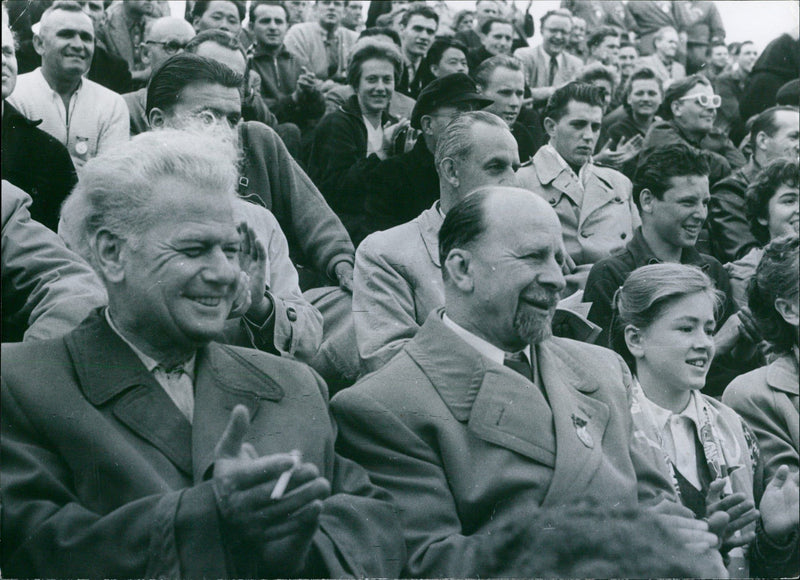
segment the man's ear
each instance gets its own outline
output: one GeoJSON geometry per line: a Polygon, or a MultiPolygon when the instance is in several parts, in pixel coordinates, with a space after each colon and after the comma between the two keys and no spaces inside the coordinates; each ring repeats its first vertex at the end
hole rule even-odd
{"type": "Polygon", "coordinates": [[[44,52],[44,43],[41,34],[34,34],[32,40],[33,45],[35,52],[41,56],[44,52]]]}
{"type": "Polygon", "coordinates": [[[764,149],[765,147],[766,140],[770,138],[765,131],[760,131],[756,136],[754,146],[757,149],[764,149]]]}
{"type": "Polygon", "coordinates": [[[442,266],[447,272],[449,280],[460,290],[465,293],[471,293],[474,288],[473,270],[471,267],[471,252],[456,247],[449,252],[442,266]]]}
{"type": "Polygon", "coordinates": [[[143,41],[140,45],[140,51],[141,59],[144,64],[149,66],[151,62],[150,59],[150,49],[143,41]]]}
{"type": "Polygon", "coordinates": [[[423,134],[431,135],[431,126],[433,121],[431,115],[422,115],[420,119],[420,127],[423,134]]]}
{"type": "Polygon", "coordinates": [[[797,328],[800,322],[800,314],[798,311],[798,301],[794,299],[794,301],[783,298],[776,298],[774,304],[776,310],[787,323],[797,328]]]}
{"type": "Polygon", "coordinates": [[[641,333],[639,329],[632,325],[627,325],[624,330],[624,338],[629,351],[634,358],[638,358],[643,356],[644,352],[641,333]]]}
{"type": "Polygon", "coordinates": [[[126,242],[123,239],[107,230],[100,230],[94,238],[92,250],[94,254],[97,265],[101,272],[103,278],[111,283],[118,283],[124,280],[124,265],[123,250],[126,242]]]}
{"type": "Polygon", "coordinates": [[[153,107],[148,115],[148,122],[151,128],[164,128],[166,125],[166,115],[163,110],[157,107],[153,107]]]}
{"type": "Polygon", "coordinates": [[[557,125],[557,121],[549,117],[546,117],[543,122],[544,129],[551,138],[553,137],[557,125]]]}
{"type": "Polygon", "coordinates": [[[642,213],[651,213],[653,206],[653,202],[656,198],[652,191],[647,188],[645,188],[640,191],[639,198],[642,213]]]}
{"type": "Polygon", "coordinates": [[[198,27],[201,17],[197,16],[194,16],[192,20],[192,25],[195,30],[195,32],[198,32],[198,27]]]}
{"type": "Polygon", "coordinates": [[[457,167],[453,159],[448,157],[441,160],[439,167],[440,179],[443,179],[454,188],[458,188],[460,184],[457,167]]]}
{"type": "Polygon", "coordinates": [[[670,105],[670,109],[672,113],[673,117],[679,116],[678,113],[680,109],[681,105],[680,101],[676,99],[670,105]]]}

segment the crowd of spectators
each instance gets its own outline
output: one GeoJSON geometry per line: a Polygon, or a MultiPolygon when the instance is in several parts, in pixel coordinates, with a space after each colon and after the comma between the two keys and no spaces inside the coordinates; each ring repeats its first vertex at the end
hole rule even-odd
{"type": "Polygon", "coordinates": [[[478,0],[471,11],[445,1],[188,0],[183,18],[158,0],[3,0],[2,47],[2,530],[0,569],[10,577],[639,577],[791,577],[800,573],[798,425],[800,169],[800,40],[797,33],[779,35],[760,52],[752,40],[730,42],[716,3],[706,0],[566,0],[534,22],[531,1],[478,0]]]}

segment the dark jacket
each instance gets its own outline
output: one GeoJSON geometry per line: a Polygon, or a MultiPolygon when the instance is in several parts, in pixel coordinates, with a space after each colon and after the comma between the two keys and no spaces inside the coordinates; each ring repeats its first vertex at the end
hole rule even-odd
{"type": "Polygon", "coordinates": [[[427,84],[425,81],[429,75],[427,60],[423,59],[420,63],[412,78],[411,73],[411,69],[406,62],[401,75],[395,87],[396,91],[414,99],[417,99],[422,88],[427,84]]]}
{"type": "Polygon", "coordinates": [[[745,165],[746,160],[742,154],[733,144],[730,139],[717,129],[712,129],[701,141],[695,141],[682,131],[674,121],[661,121],[652,123],[645,137],[639,157],[639,162],[643,163],[653,151],[664,146],[678,142],[682,142],[710,153],[711,172],[708,180],[712,186],[719,181],[729,175],[732,169],[736,169],[745,165]]]}
{"type": "Polygon", "coordinates": [[[325,103],[322,95],[319,91],[312,94],[301,93],[301,97],[296,103],[291,96],[296,89],[298,77],[302,74],[301,68],[304,64],[282,46],[274,57],[256,46],[250,60],[250,67],[258,73],[261,78],[261,94],[270,109],[281,123],[293,123],[302,128],[310,127],[311,123],[322,117],[325,111],[325,103]]]}
{"type": "Polygon", "coordinates": [[[470,75],[473,75],[480,64],[495,55],[488,52],[486,48],[481,44],[479,47],[469,50],[467,57],[470,75]]]}
{"type": "Polygon", "coordinates": [[[721,262],[726,263],[739,259],[753,248],[760,245],[751,232],[745,212],[745,194],[747,188],[760,169],[752,158],[745,166],[734,171],[731,175],[714,185],[709,202],[709,213],[708,222],[713,253],[721,262]]]}
{"type": "Polygon", "coordinates": [[[786,83],[800,76],[800,40],[794,39],[788,34],[783,34],[768,45],[756,62],[750,74],[747,85],[740,100],[740,115],[745,123],[751,117],[775,105],[777,92],[786,83]]]}
{"type": "Polygon", "coordinates": [[[723,73],[716,78],[713,84],[716,92],[722,99],[721,105],[717,112],[715,126],[729,136],[734,144],[741,142],[745,135],[745,120],[740,117],[740,100],[747,83],[747,74],[740,69],[735,71],[723,73]]]}
{"type": "MultiPolygon", "coordinates": [[[[612,306],[613,297],[630,273],[641,266],[660,263],[645,240],[640,227],[636,230],[632,239],[623,249],[598,262],[592,267],[587,281],[583,301],[591,304],[588,319],[604,329],[595,343],[608,346],[611,324],[613,323],[612,306]]],[[[720,262],[711,256],[699,252],[694,248],[687,248],[682,251],[681,263],[699,267],[711,278],[717,289],[724,293],[725,300],[717,320],[719,328],[736,309],[728,274],[720,262]]],[[[720,395],[729,382],[741,372],[747,372],[741,367],[749,365],[751,361],[740,361],[738,366],[727,358],[717,356],[712,364],[703,393],[710,395],[720,395]]]]}
{"type": "MultiPolygon", "coordinates": [[[[607,140],[603,147],[609,145],[612,150],[616,150],[618,145],[623,138],[628,141],[640,134],[644,138],[647,134],[634,121],[629,110],[623,107],[622,109],[625,113],[624,117],[609,126],[606,134],[607,140]]],[[[639,156],[637,155],[617,169],[632,180],[635,172],[639,156]]]]}
{"type": "MultiPolygon", "coordinates": [[[[376,168],[382,161],[375,153],[367,157],[367,133],[356,94],[337,110],[325,116],[316,127],[312,139],[306,165],[309,169],[309,174],[330,206],[342,221],[352,237],[358,237],[364,222],[364,199],[366,178],[369,172],[376,168]]],[[[381,123],[394,120],[385,112],[381,123]]]]}
{"type": "Polygon", "coordinates": [[[8,102],[3,102],[4,108],[2,122],[2,165],[2,178],[17,186],[31,196],[32,202],[30,209],[31,217],[54,231],[57,229],[61,204],[78,181],[76,172],[68,151],[65,146],[50,135],[37,127],[42,121],[33,121],[26,118],[8,102]]]}
{"type": "Polygon", "coordinates": [[[533,131],[531,126],[525,125],[517,120],[511,128],[511,132],[517,142],[520,162],[524,163],[533,157],[540,147],[546,143],[546,135],[543,130],[538,132],[533,131]]]}
{"type": "Polygon", "coordinates": [[[334,268],[339,261],[346,261],[352,264],[354,260],[354,249],[351,241],[341,222],[332,211],[309,178],[290,155],[281,140],[275,132],[261,123],[247,122],[240,125],[240,140],[244,154],[243,164],[240,171],[239,192],[243,197],[253,193],[260,199],[262,204],[274,214],[288,240],[291,258],[294,263],[306,264],[335,281],[334,268]]]}
{"type": "Polygon", "coordinates": [[[411,151],[387,159],[376,166],[369,172],[366,184],[365,205],[366,216],[365,227],[362,239],[372,232],[384,230],[411,221],[432,205],[440,197],[439,177],[436,171],[433,156],[426,145],[424,139],[420,137],[411,151]]]}

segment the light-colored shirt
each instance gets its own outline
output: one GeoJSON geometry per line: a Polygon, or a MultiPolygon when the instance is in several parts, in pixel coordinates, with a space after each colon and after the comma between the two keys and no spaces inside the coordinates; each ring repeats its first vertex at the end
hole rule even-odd
{"type": "Polygon", "coordinates": [[[196,355],[193,354],[191,358],[180,366],[180,372],[173,371],[168,373],[166,368],[157,361],[144,353],[128,340],[116,327],[107,308],[105,312],[106,320],[111,328],[131,349],[141,361],[145,367],[154,377],[177,407],[190,423],[193,419],[194,401],[194,382],[196,355]]]}
{"type": "Polygon", "coordinates": [[[381,156],[383,147],[384,129],[380,124],[376,127],[366,118],[368,117],[361,115],[367,131],[367,156],[368,156],[374,153],[381,156]]]}
{"type": "Polygon", "coordinates": [[[7,100],[25,116],[33,120],[42,120],[39,128],[50,134],[66,146],[78,173],[88,160],[129,139],[129,112],[124,100],[120,95],[84,77],[71,98],[68,111],[60,95],[49,86],[40,67],[33,71],[19,76],[14,93],[7,100]]]}

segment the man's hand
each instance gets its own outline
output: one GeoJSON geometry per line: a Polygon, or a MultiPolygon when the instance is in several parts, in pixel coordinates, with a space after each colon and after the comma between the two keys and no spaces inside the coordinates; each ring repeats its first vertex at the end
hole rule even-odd
{"type": "Polygon", "coordinates": [[[761,499],[760,508],[763,528],[769,537],[778,543],[783,543],[788,535],[800,525],[800,512],[799,491],[800,471],[791,472],[787,465],[782,465],[777,471],[767,486],[761,499]]]}
{"type": "Polygon", "coordinates": [[[731,315],[717,332],[714,338],[717,355],[726,354],[731,351],[739,339],[740,335],[740,320],[738,312],[731,315]]]}
{"type": "Polygon", "coordinates": [[[410,122],[408,119],[401,119],[398,123],[392,124],[388,122],[384,125],[383,130],[384,130],[381,155],[378,155],[383,159],[389,156],[392,150],[396,133],[404,128],[409,126],[410,122]]]}
{"type": "Polygon", "coordinates": [[[252,553],[260,555],[262,568],[268,567],[270,576],[295,576],[302,571],[311,546],[311,541],[318,528],[323,500],[330,495],[330,484],[320,476],[315,465],[303,463],[297,464],[290,454],[277,454],[259,457],[253,446],[243,441],[249,427],[249,413],[245,406],[237,405],[232,411],[230,420],[215,449],[214,475],[212,483],[224,527],[224,533],[231,541],[231,546],[241,558],[248,559],[252,553]],[[292,468],[291,479],[283,496],[272,500],[270,495],[281,474],[292,468]]]}
{"type": "Polygon", "coordinates": [[[239,261],[242,271],[246,273],[248,278],[248,291],[251,298],[251,304],[245,312],[250,320],[257,324],[263,324],[272,312],[273,306],[271,300],[265,296],[266,284],[267,252],[262,242],[258,240],[254,232],[245,222],[241,222],[237,229],[240,235],[240,244],[239,261]]]}
{"type": "Polygon", "coordinates": [[[755,530],[744,533],[737,533],[750,524],[758,520],[759,514],[753,502],[747,499],[743,493],[736,493],[723,497],[722,493],[725,486],[725,479],[717,479],[710,484],[706,499],[706,509],[710,528],[721,540],[721,552],[727,552],[733,548],[751,543],[755,538],[755,530]],[[729,521],[723,524],[721,519],[714,516],[719,513],[726,513],[729,521]]]}
{"type": "Polygon", "coordinates": [[[600,164],[607,165],[617,168],[621,167],[627,162],[635,157],[641,151],[643,139],[641,135],[637,135],[628,141],[623,136],[617,144],[615,152],[610,149],[610,143],[605,146],[598,154],[593,156],[593,161],[600,164]]]}
{"type": "Polygon", "coordinates": [[[353,265],[345,261],[341,261],[336,264],[334,268],[334,272],[341,289],[349,293],[353,293],[353,265]]]}

